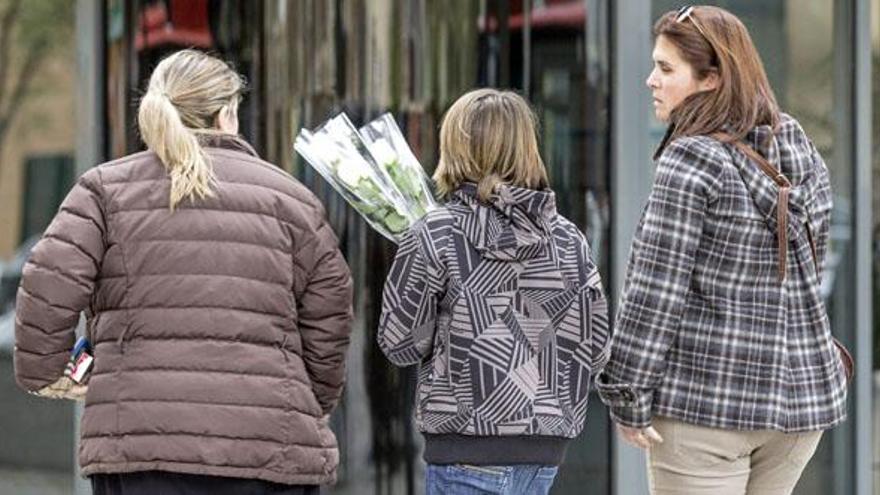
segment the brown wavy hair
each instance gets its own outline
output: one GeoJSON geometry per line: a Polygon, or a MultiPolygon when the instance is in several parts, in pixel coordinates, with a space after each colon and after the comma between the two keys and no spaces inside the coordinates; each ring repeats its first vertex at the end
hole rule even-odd
{"type": "Polygon", "coordinates": [[[440,195],[446,197],[466,181],[477,183],[479,199],[486,201],[492,195],[499,184],[504,184],[538,190],[549,187],[547,172],[539,152],[536,134],[537,120],[528,103],[515,92],[483,88],[464,93],[447,111],[442,122],[440,132],[440,159],[433,177],[440,195]]]}
{"type": "Polygon", "coordinates": [[[757,125],[769,125],[775,129],[780,121],[779,108],[760,57],[745,26],[736,16],[721,8],[710,6],[695,6],[684,16],[685,9],[668,12],[659,18],[653,29],[655,37],[663,36],[679,50],[681,56],[691,66],[696,79],[703,80],[712,73],[717,74],[718,84],[715,89],[692,94],[672,110],[666,135],[655,153],[655,159],[660,155],[667,144],[678,137],[704,135],[723,132],[729,141],[740,140],[757,125]]]}

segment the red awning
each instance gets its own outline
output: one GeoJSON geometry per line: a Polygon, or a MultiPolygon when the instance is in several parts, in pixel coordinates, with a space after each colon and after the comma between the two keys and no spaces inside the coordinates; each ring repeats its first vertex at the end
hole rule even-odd
{"type": "Polygon", "coordinates": [[[210,48],[213,44],[213,40],[210,30],[208,16],[208,0],[168,0],[169,8],[166,8],[166,2],[158,2],[147,5],[141,10],[139,18],[139,29],[135,34],[135,47],[137,51],[167,45],[189,47],[210,48]]]}
{"type": "MultiPolygon", "coordinates": [[[[535,30],[559,28],[580,29],[584,28],[586,17],[586,8],[582,1],[553,2],[531,10],[530,21],[531,29],[535,30]]],[[[508,24],[511,31],[521,30],[524,24],[525,16],[521,13],[521,8],[516,8],[509,18],[508,24]]],[[[486,18],[479,19],[479,30],[493,32],[497,31],[497,19],[492,15],[488,20],[488,30],[486,26],[486,18]]]]}
{"type": "MultiPolygon", "coordinates": [[[[564,3],[547,5],[533,9],[531,13],[530,23],[532,29],[541,29],[558,27],[573,28],[579,29],[585,27],[586,9],[583,2],[573,2],[571,3],[564,3]]],[[[524,24],[525,16],[521,13],[510,16],[509,21],[509,25],[511,30],[521,29],[524,24]]]]}

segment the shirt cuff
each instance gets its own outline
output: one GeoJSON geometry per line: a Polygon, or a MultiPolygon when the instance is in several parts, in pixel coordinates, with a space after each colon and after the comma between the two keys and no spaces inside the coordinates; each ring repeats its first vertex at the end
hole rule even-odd
{"type": "Polygon", "coordinates": [[[653,390],[640,390],[627,383],[609,383],[607,375],[603,372],[597,376],[596,383],[597,391],[602,402],[608,406],[611,418],[617,423],[624,426],[635,428],[645,428],[651,424],[651,408],[653,400],[653,390]]]}

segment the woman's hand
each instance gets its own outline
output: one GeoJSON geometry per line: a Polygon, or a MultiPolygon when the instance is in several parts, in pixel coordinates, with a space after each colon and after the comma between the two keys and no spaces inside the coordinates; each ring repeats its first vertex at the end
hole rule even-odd
{"type": "Polygon", "coordinates": [[[88,384],[80,384],[71,379],[69,375],[71,371],[71,365],[69,364],[63,376],[51,384],[44,387],[35,392],[36,395],[43,397],[57,399],[84,400],[88,389],[88,384]]]}
{"type": "Polygon", "coordinates": [[[651,448],[655,444],[663,443],[663,439],[653,427],[649,426],[646,428],[633,428],[617,424],[617,429],[620,436],[628,443],[638,448],[647,449],[651,448]]]}

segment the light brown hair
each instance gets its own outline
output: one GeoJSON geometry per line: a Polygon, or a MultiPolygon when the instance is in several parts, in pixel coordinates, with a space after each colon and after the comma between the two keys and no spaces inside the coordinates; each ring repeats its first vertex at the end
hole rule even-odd
{"type": "Polygon", "coordinates": [[[465,182],[477,182],[479,198],[486,202],[500,183],[531,189],[543,189],[549,186],[546,169],[539,153],[536,133],[537,119],[526,101],[514,92],[484,88],[471,91],[460,97],[447,111],[442,121],[440,133],[440,159],[433,177],[442,196],[447,196],[465,182]]]}
{"type": "Polygon", "coordinates": [[[692,94],[671,111],[669,129],[655,156],[659,156],[666,144],[678,137],[710,134],[723,131],[733,141],[740,140],[757,125],[769,125],[776,129],[780,119],[777,102],[759,55],[745,26],[736,16],[721,8],[710,6],[698,6],[691,8],[667,12],[656,23],[653,30],[655,37],[663,36],[677,48],[681,56],[691,67],[696,78],[703,81],[712,72],[717,74],[718,84],[715,89],[692,94]]]}
{"type": "Polygon", "coordinates": [[[220,112],[225,111],[235,116],[244,86],[243,78],[223,61],[196,50],[186,49],[174,53],[162,60],[151,74],[147,90],[140,103],[138,115],[138,123],[141,136],[148,148],[157,154],[168,172],[171,180],[169,206],[172,211],[182,199],[202,199],[213,195],[212,186],[215,180],[209,159],[199,142],[198,135],[223,133],[217,128],[217,119],[220,112]]]}

